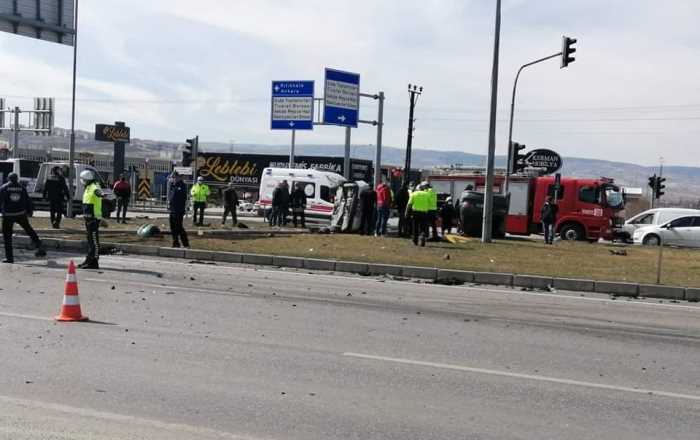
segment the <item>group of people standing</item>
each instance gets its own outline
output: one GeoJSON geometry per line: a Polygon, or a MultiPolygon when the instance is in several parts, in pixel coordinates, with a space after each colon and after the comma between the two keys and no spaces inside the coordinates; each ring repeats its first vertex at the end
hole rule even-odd
{"type": "Polygon", "coordinates": [[[272,208],[269,217],[269,225],[283,227],[287,225],[289,214],[291,208],[292,222],[295,228],[299,227],[306,228],[305,219],[305,211],[307,204],[307,195],[304,188],[304,183],[300,182],[296,183],[294,189],[290,191],[290,187],[287,180],[283,180],[274,189],[272,195],[272,208]]]}
{"type": "Polygon", "coordinates": [[[359,199],[361,212],[360,235],[366,235],[383,236],[387,235],[387,224],[390,216],[390,212],[394,197],[391,188],[385,182],[381,182],[376,189],[370,184],[368,189],[360,194],[359,199]]]}

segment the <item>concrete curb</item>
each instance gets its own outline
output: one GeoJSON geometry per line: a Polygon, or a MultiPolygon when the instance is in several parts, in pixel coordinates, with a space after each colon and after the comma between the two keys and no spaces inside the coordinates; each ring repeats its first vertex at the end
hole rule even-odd
{"type": "MultiPolygon", "coordinates": [[[[644,297],[677,300],[700,301],[700,288],[687,288],[672,286],[640,284],[622,282],[600,281],[502,273],[478,272],[436,268],[342,261],[296,257],[172,248],[104,242],[101,247],[138,255],[157,256],[169,258],[181,258],[195,260],[208,260],[231,263],[274,266],[323,271],[353,273],[364,275],[385,275],[423,279],[435,282],[458,282],[545,289],[551,286],[559,290],[605,293],[619,296],[644,297]]],[[[42,240],[48,250],[84,251],[87,244],[83,241],[47,238],[42,240]]],[[[30,248],[31,243],[28,237],[16,236],[13,244],[30,248]]]]}

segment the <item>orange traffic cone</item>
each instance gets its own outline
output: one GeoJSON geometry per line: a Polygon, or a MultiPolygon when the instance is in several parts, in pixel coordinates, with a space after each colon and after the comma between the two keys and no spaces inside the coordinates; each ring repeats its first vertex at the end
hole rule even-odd
{"type": "Polygon", "coordinates": [[[74,262],[71,259],[68,270],[65,287],[65,293],[61,310],[60,315],[54,318],[58,321],[84,321],[88,320],[88,317],[82,315],[81,310],[78,293],[78,287],[74,262]]]}

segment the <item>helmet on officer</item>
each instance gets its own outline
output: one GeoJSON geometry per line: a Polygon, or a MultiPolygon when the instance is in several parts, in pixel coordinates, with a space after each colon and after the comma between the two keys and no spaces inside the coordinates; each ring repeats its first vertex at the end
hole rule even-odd
{"type": "Polygon", "coordinates": [[[94,171],[86,169],[81,172],[79,176],[80,179],[83,184],[87,184],[93,182],[97,179],[95,174],[94,171]]]}

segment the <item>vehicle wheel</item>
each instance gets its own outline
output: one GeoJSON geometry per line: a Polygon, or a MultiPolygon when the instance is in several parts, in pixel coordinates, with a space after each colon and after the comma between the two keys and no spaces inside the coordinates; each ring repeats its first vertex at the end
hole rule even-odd
{"type": "Polygon", "coordinates": [[[646,236],[643,240],[643,245],[650,246],[659,246],[660,244],[660,240],[659,236],[653,234],[646,236]]]}
{"type": "Polygon", "coordinates": [[[583,228],[579,225],[575,224],[567,224],[561,228],[560,233],[561,240],[579,241],[584,240],[585,236],[583,228]]]}

